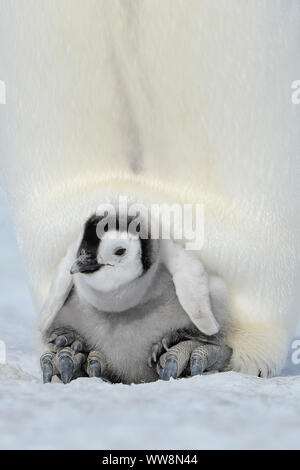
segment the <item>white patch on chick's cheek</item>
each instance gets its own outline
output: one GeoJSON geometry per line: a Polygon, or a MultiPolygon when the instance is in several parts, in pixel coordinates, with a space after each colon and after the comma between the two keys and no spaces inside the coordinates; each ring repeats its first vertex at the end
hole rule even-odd
{"type": "Polygon", "coordinates": [[[99,291],[108,292],[113,291],[126,284],[138,278],[143,273],[143,268],[141,258],[141,244],[138,236],[133,235],[129,233],[121,233],[117,231],[109,231],[104,234],[99,245],[99,250],[97,258],[100,265],[104,265],[97,271],[90,274],[83,274],[85,280],[90,286],[99,291]]]}

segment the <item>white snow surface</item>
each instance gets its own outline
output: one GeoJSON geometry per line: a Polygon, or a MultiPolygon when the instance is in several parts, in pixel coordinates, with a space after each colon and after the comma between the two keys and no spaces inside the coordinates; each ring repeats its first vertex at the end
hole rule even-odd
{"type": "Polygon", "coordinates": [[[136,385],[112,385],[97,379],[79,379],[67,385],[56,383],[42,385],[40,376],[37,345],[34,337],[36,314],[26,283],[25,276],[18,252],[7,205],[4,196],[0,192],[0,339],[6,343],[7,359],[6,365],[0,365],[0,449],[7,449],[250,449],[300,449],[300,376],[284,376],[284,374],[299,374],[300,366],[292,366],[290,360],[282,377],[263,379],[233,373],[213,374],[175,381],[136,385]]]}

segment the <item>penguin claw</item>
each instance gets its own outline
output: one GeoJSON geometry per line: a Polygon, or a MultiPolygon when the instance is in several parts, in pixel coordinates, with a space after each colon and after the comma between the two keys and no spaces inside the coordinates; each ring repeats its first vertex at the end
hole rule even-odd
{"type": "Polygon", "coordinates": [[[52,333],[48,339],[47,341],[50,345],[50,343],[54,343],[54,342],[58,336],[56,333],[52,333]]]}
{"type": "Polygon", "coordinates": [[[57,368],[60,374],[62,382],[67,385],[72,380],[78,377],[83,376],[83,367],[86,361],[86,354],[79,352],[75,354],[74,353],[69,346],[60,351],[56,356],[57,368]]]}
{"type": "Polygon", "coordinates": [[[155,344],[152,349],[152,354],[151,356],[154,363],[158,362],[157,361],[157,356],[159,352],[160,348],[161,347],[157,344],[155,344]]]}
{"type": "Polygon", "coordinates": [[[68,384],[72,379],[74,370],[74,366],[72,357],[68,354],[65,353],[60,355],[59,360],[59,364],[61,379],[64,384],[68,384]]]}
{"type": "Polygon", "coordinates": [[[55,341],[54,344],[56,348],[64,347],[68,345],[67,343],[67,339],[66,336],[60,335],[62,336],[58,336],[55,341]]]}
{"type": "Polygon", "coordinates": [[[190,368],[191,370],[191,376],[202,375],[204,371],[203,363],[200,358],[195,358],[193,359],[192,359],[190,368]]]}
{"type": "Polygon", "coordinates": [[[84,347],[81,341],[77,340],[71,345],[72,352],[77,353],[83,351],[84,347]]]}
{"type": "Polygon", "coordinates": [[[161,341],[152,345],[151,354],[148,359],[148,367],[152,367],[153,364],[157,364],[158,360],[161,355],[163,351],[168,351],[169,347],[168,346],[168,340],[165,336],[161,341]]]}
{"type": "Polygon", "coordinates": [[[153,344],[150,355],[147,360],[149,367],[151,367],[156,364],[157,364],[159,359],[162,354],[168,351],[173,346],[177,344],[186,338],[187,334],[185,330],[174,330],[176,331],[171,331],[164,336],[161,340],[153,344]]]}
{"type": "Polygon", "coordinates": [[[54,375],[53,359],[54,355],[53,353],[45,353],[41,358],[40,363],[41,361],[41,366],[43,378],[43,382],[44,384],[48,383],[51,383],[53,375],[54,375]]]}
{"type": "Polygon", "coordinates": [[[149,355],[147,362],[149,367],[152,367],[154,363],[155,364],[156,364],[161,353],[162,349],[161,345],[159,343],[155,343],[152,345],[150,357],[149,355]]]}
{"type": "Polygon", "coordinates": [[[43,383],[51,383],[53,376],[58,375],[61,379],[64,384],[70,383],[73,379],[84,375],[83,368],[86,361],[86,355],[80,352],[76,353],[73,352],[70,347],[66,347],[58,352],[49,351],[42,355],[40,360],[42,373],[43,377],[43,383]]]}
{"type": "Polygon", "coordinates": [[[75,345],[71,348],[76,352],[81,352],[84,348],[84,343],[81,337],[74,331],[70,329],[59,328],[52,332],[49,337],[47,341],[53,344],[56,349],[63,348],[75,345]]]}
{"type": "Polygon", "coordinates": [[[45,361],[43,365],[43,382],[44,384],[48,383],[52,383],[51,382],[53,375],[53,370],[52,365],[50,361],[45,361]]]}
{"type": "Polygon", "coordinates": [[[101,378],[104,372],[106,367],[106,363],[104,357],[101,353],[100,351],[92,350],[92,352],[91,350],[87,359],[87,366],[86,371],[89,377],[94,377],[101,378]]]}
{"type": "Polygon", "coordinates": [[[165,365],[161,370],[159,375],[161,380],[168,381],[172,378],[176,379],[177,377],[178,366],[177,361],[173,358],[169,358],[168,360],[167,358],[165,365]]]}
{"type": "Polygon", "coordinates": [[[89,368],[89,377],[95,377],[100,378],[101,376],[101,366],[100,362],[96,360],[92,360],[90,363],[89,368]]]}

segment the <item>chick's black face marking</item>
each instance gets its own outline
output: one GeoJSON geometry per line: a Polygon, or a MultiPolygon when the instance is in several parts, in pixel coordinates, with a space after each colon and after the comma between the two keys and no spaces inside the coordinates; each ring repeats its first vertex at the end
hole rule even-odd
{"type": "MultiPolygon", "coordinates": [[[[97,231],[97,227],[99,223],[105,216],[98,216],[94,213],[87,221],[85,225],[83,237],[77,253],[77,259],[71,270],[71,274],[79,273],[83,273],[87,274],[96,272],[104,265],[98,263],[97,256],[101,240],[97,231]]],[[[140,236],[141,250],[141,260],[143,268],[143,273],[147,272],[153,264],[153,240],[146,238],[140,236]]],[[[115,250],[114,255],[120,258],[126,254],[127,249],[121,246],[115,250]]],[[[133,219],[130,215],[127,219],[127,230],[130,230],[130,225],[133,219]]],[[[114,225],[115,229],[119,231],[119,216],[117,213],[117,218],[114,225]]],[[[136,228],[140,228],[140,223],[136,228]]]]}
{"type": "Polygon", "coordinates": [[[101,217],[94,215],[86,222],[82,241],[78,250],[77,255],[77,260],[73,266],[71,270],[71,274],[79,273],[92,273],[98,271],[103,265],[99,264],[97,260],[97,255],[100,242],[96,229],[101,217]]]}
{"type": "Polygon", "coordinates": [[[143,267],[144,272],[148,271],[152,265],[152,245],[153,241],[150,239],[146,239],[140,238],[141,244],[141,259],[143,267]]]}
{"type": "Polygon", "coordinates": [[[90,253],[94,258],[97,258],[97,254],[100,240],[97,234],[97,226],[101,219],[102,218],[98,216],[94,215],[86,222],[82,241],[78,251],[78,255],[80,255],[80,252],[83,250],[90,253]]]}

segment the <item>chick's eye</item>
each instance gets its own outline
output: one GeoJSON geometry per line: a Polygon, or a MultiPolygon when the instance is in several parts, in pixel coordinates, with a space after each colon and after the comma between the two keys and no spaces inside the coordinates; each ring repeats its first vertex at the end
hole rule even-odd
{"type": "Polygon", "coordinates": [[[119,248],[121,249],[117,249],[114,253],[115,255],[120,256],[124,255],[126,251],[126,249],[124,248],[119,248]]]}

